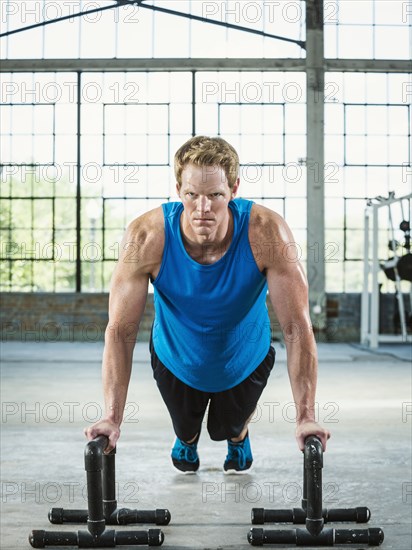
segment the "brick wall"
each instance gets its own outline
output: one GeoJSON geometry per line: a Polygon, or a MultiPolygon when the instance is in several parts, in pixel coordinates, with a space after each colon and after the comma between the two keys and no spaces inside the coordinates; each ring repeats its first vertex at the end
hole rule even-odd
{"type": "MultiPolygon", "coordinates": [[[[2,341],[14,340],[23,341],[103,341],[107,320],[108,294],[32,293],[1,293],[0,297],[1,303],[1,313],[0,317],[2,341]]],[[[360,327],[360,308],[361,294],[338,293],[327,295],[327,331],[317,335],[317,340],[333,342],[359,341],[360,327]]],[[[394,295],[381,295],[381,326],[384,332],[389,333],[393,332],[394,295]]],[[[153,319],[153,304],[152,295],[149,295],[141,326],[139,339],[148,340],[153,319]]],[[[269,313],[271,318],[272,336],[281,339],[281,333],[270,303],[268,303],[269,313]]],[[[410,311],[409,302],[405,297],[406,312],[410,311]]]]}
{"type": "Polygon", "coordinates": [[[1,327],[3,340],[40,341],[94,341],[102,340],[107,321],[108,294],[104,293],[98,294],[52,293],[1,293],[1,327]]]}

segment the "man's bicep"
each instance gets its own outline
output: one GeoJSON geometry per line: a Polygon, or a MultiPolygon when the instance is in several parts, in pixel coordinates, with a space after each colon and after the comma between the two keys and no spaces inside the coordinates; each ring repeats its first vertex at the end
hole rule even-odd
{"type": "Polygon", "coordinates": [[[256,210],[255,217],[258,222],[255,227],[254,237],[257,242],[263,243],[260,249],[262,253],[260,264],[264,268],[267,279],[270,299],[277,318],[282,327],[290,323],[310,323],[308,311],[308,291],[307,280],[301,264],[298,260],[298,247],[287,222],[278,214],[263,207],[256,210]]]}
{"type": "Polygon", "coordinates": [[[113,273],[110,285],[109,310],[109,321],[118,324],[138,327],[144,312],[147,297],[150,274],[156,266],[161,256],[157,243],[159,239],[154,237],[152,225],[146,220],[147,216],[157,214],[154,211],[140,217],[130,224],[123,238],[120,249],[119,259],[113,273]]]}
{"type": "Polygon", "coordinates": [[[291,323],[300,323],[310,324],[308,308],[308,289],[307,282],[301,263],[297,262],[284,265],[281,269],[273,267],[269,268],[266,273],[270,299],[277,318],[282,328],[291,323]]]}
{"type": "Polygon", "coordinates": [[[149,275],[145,273],[140,273],[138,270],[134,271],[128,267],[118,263],[112,278],[109,299],[109,323],[116,324],[120,327],[127,327],[132,331],[134,327],[137,330],[144,312],[148,291],[149,275]]]}

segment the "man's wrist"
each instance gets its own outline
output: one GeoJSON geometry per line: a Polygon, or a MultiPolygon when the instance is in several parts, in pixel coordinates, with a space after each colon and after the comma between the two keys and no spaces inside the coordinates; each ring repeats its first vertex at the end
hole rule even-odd
{"type": "Polygon", "coordinates": [[[107,420],[120,426],[121,422],[121,416],[120,409],[119,405],[115,403],[116,404],[110,404],[106,406],[106,412],[105,417],[107,420]]]}
{"type": "Polygon", "coordinates": [[[316,422],[315,415],[315,406],[313,405],[297,405],[296,408],[297,415],[296,418],[296,423],[298,424],[310,422],[316,422]]]}

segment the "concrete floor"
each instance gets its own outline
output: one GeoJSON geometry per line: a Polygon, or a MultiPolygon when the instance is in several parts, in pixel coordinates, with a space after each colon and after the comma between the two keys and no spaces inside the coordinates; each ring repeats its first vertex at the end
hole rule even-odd
{"type": "MultiPolygon", "coordinates": [[[[253,472],[244,476],[224,476],[221,469],[226,452],[226,442],[212,442],[204,429],[199,445],[201,468],[196,476],[181,476],[172,470],[169,456],[173,435],[168,415],[152,378],[147,343],[136,345],[134,367],[121,439],[118,445],[117,474],[119,506],[134,508],[169,508],[173,517],[170,525],[163,528],[165,535],[164,547],[172,549],[250,549],[246,540],[252,507],[291,508],[300,506],[302,458],[294,439],[292,400],[287,374],[284,349],[277,345],[277,362],[250,429],[254,460],[253,472]]],[[[1,509],[1,550],[29,549],[27,538],[31,529],[57,530],[46,519],[50,507],[85,508],[85,476],[83,468],[84,427],[101,415],[100,363],[102,343],[10,343],[2,344],[1,509]]],[[[369,526],[383,528],[385,534],[384,549],[409,550],[412,546],[411,526],[412,512],[411,449],[412,410],[410,348],[396,346],[378,354],[354,346],[338,344],[319,344],[318,419],[333,432],[325,458],[323,475],[325,507],[369,506],[372,516],[369,526]]],[[[84,527],[62,526],[62,530],[76,530],[84,527]]]]}

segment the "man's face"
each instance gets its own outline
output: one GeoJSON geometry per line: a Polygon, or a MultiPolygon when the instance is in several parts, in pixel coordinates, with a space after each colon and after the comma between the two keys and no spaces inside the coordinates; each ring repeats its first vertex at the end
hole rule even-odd
{"type": "Polygon", "coordinates": [[[238,186],[238,180],[231,191],[229,187],[224,169],[218,166],[199,166],[192,164],[187,164],[182,171],[182,185],[177,190],[184,207],[185,220],[196,235],[207,237],[213,237],[220,225],[227,222],[229,216],[228,203],[235,196],[238,186]]]}

